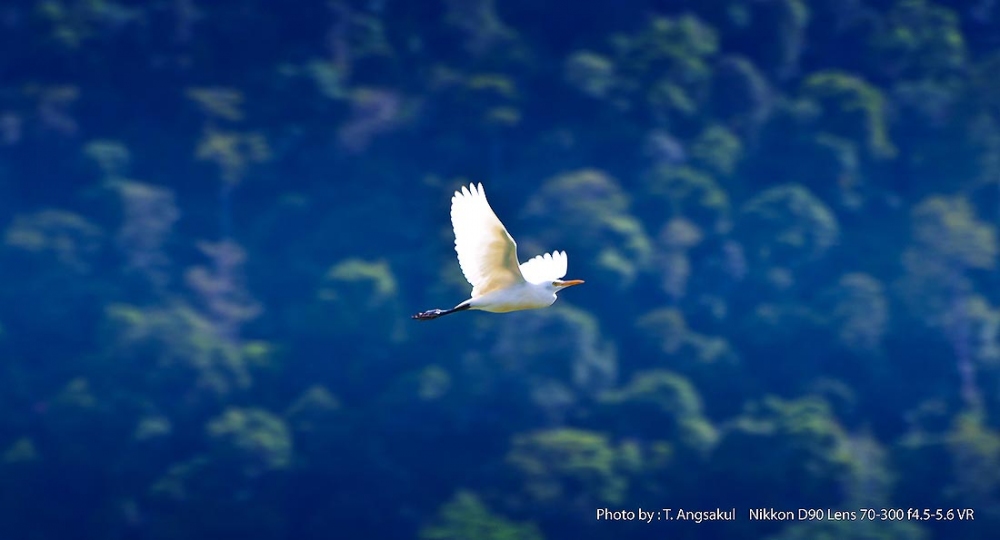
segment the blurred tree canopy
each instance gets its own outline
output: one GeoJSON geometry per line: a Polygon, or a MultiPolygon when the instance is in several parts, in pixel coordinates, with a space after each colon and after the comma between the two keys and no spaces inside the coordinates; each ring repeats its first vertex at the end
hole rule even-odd
{"type": "Polygon", "coordinates": [[[0,532],[12,538],[421,538],[425,539],[770,538],[974,539],[1000,529],[1000,246],[1000,6],[977,0],[701,0],[559,3],[522,0],[308,0],[285,6],[259,0],[21,0],[0,5],[0,465],[0,532]],[[448,212],[451,192],[467,182],[484,182],[493,207],[518,242],[520,259],[559,249],[570,253],[570,276],[587,280],[546,310],[498,315],[468,313],[423,325],[407,316],[426,307],[455,305],[469,290],[455,261],[448,212]],[[972,508],[975,522],[748,522],[748,508],[972,508]],[[737,508],[737,521],[697,524],[596,522],[595,511],[737,508]]]}

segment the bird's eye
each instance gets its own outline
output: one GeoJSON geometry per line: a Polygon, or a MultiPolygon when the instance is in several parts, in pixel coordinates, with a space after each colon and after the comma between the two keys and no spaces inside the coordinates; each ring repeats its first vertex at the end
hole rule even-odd
{"type": "Polygon", "coordinates": [[[552,282],[552,286],[556,287],[557,286],[559,285],[558,282],[554,282],[556,281],[552,282]]]}

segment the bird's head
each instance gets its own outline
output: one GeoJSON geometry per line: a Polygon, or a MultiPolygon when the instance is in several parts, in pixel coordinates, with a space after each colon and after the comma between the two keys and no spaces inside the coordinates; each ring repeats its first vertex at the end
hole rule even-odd
{"type": "Polygon", "coordinates": [[[583,280],[556,280],[552,282],[552,286],[556,292],[557,292],[565,288],[585,283],[583,280]]]}

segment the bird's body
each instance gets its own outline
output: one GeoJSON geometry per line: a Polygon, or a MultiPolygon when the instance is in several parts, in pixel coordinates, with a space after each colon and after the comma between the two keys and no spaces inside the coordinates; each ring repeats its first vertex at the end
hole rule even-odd
{"type": "Polygon", "coordinates": [[[556,301],[556,291],[584,282],[580,280],[561,281],[567,270],[567,258],[565,252],[558,251],[536,257],[522,264],[518,264],[516,244],[490,207],[481,184],[464,187],[452,198],[451,217],[456,240],[455,247],[463,274],[473,287],[471,298],[448,310],[435,309],[416,314],[413,318],[421,320],[433,319],[453,312],[470,309],[499,313],[548,307],[556,301]]]}
{"type": "Polygon", "coordinates": [[[496,313],[505,313],[514,311],[543,308],[552,305],[556,300],[556,295],[554,291],[549,291],[539,287],[533,287],[526,283],[511,288],[494,291],[478,297],[471,298],[465,302],[473,309],[496,313]]]}

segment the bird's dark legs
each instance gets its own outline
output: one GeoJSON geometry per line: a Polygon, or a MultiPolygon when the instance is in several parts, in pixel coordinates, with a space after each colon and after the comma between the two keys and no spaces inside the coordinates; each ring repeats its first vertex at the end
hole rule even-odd
{"type": "Polygon", "coordinates": [[[434,309],[426,311],[413,315],[411,319],[422,320],[431,320],[449,314],[469,309],[471,307],[467,304],[460,304],[454,308],[446,310],[438,309],[434,309]]]}

